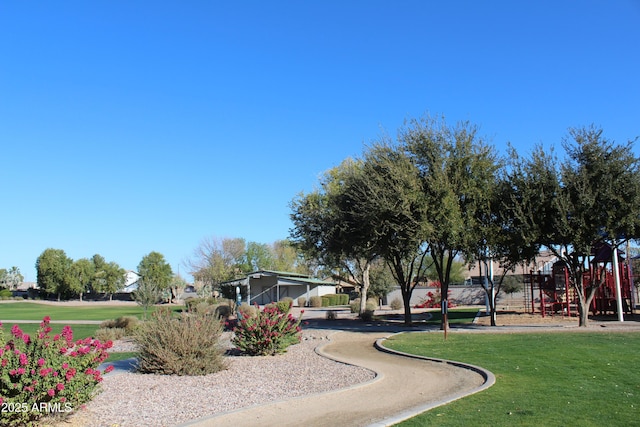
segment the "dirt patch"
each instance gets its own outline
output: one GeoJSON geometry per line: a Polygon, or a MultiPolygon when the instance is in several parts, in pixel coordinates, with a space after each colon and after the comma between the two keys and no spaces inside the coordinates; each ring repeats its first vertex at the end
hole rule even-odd
{"type": "MultiPolygon", "coordinates": [[[[496,324],[499,326],[524,325],[559,325],[568,326],[573,324],[577,325],[579,320],[575,317],[571,317],[558,315],[551,316],[547,314],[544,318],[541,314],[533,314],[521,312],[499,312],[497,315],[497,320],[496,324]]],[[[478,325],[490,326],[491,322],[489,316],[481,316],[477,318],[475,323],[478,325]]]]}

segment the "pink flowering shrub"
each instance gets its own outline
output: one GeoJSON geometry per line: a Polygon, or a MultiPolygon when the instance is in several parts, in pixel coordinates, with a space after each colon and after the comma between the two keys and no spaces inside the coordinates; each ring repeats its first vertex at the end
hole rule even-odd
{"type": "MultiPolygon", "coordinates": [[[[434,286],[437,291],[433,292],[429,291],[426,296],[426,297],[421,303],[416,305],[415,308],[441,308],[442,304],[442,297],[441,284],[438,280],[432,283],[433,288],[434,286]]],[[[454,306],[450,298],[451,291],[449,289],[447,295],[447,304],[448,308],[452,308],[454,306]]]]}
{"type": "Polygon", "coordinates": [[[300,342],[300,335],[301,330],[300,326],[301,318],[296,319],[288,311],[284,311],[274,304],[266,306],[262,311],[258,310],[255,316],[248,317],[244,317],[239,321],[234,329],[234,336],[231,342],[240,350],[249,355],[273,355],[284,352],[289,346],[300,342]]]}
{"type": "Polygon", "coordinates": [[[6,334],[0,322],[0,407],[2,411],[0,419],[0,426],[15,426],[34,425],[43,416],[68,414],[93,398],[104,373],[108,372],[114,368],[110,366],[102,372],[97,367],[108,357],[107,350],[113,344],[109,341],[105,343],[89,338],[74,341],[72,328],[64,326],[60,334],[51,335],[50,319],[47,315],[41,323],[36,335],[32,337],[25,333],[15,324],[11,329],[10,334],[6,334]]]}

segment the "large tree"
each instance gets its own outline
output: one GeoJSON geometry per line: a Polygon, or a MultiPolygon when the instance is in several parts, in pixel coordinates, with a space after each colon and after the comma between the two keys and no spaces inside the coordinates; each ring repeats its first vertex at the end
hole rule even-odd
{"type": "Polygon", "coordinates": [[[410,300],[413,291],[418,282],[415,277],[424,269],[428,247],[425,242],[428,231],[428,224],[425,220],[428,215],[429,208],[425,201],[418,170],[404,151],[385,137],[368,148],[364,155],[361,172],[345,186],[343,205],[351,220],[358,225],[360,231],[359,238],[371,247],[371,251],[386,262],[396,282],[400,287],[403,299],[405,324],[412,324],[410,300]]]}
{"type": "Polygon", "coordinates": [[[247,245],[245,253],[245,262],[243,272],[249,273],[248,272],[260,270],[273,270],[275,266],[275,262],[272,249],[268,244],[250,241],[247,245]]]}
{"type": "Polygon", "coordinates": [[[169,290],[173,279],[173,273],[170,265],[166,261],[163,254],[153,251],[143,257],[138,266],[138,274],[140,275],[140,279],[145,285],[153,287],[162,292],[169,290]]]}
{"type": "Polygon", "coordinates": [[[246,257],[246,244],[244,239],[240,238],[222,238],[210,237],[202,240],[187,263],[191,275],[193,276],[197,283],[201,283],[204,288],[211,292],[218,290],[219,283],[236,278],[245,273],[244,268],[246,257]]]}
{"type": "Polygon", "coordinates": [[[116,262],[110,262],[105,265],[104,269],[105,273],[105,280],[103,290],[109,296],[109,300],[112,300],[113,294],[121,290],[126,282],[126,270],[120,267],[116,262]]]}
{"type": "Polygon", "coordinates": [[[109,296],[109,300],[111,300],[114,294],[122,289],[126,281],[126,271],[114,262],[107,262],[101,255],[97,254],[92,257],[91,261],[93,264],[93,276],[88,287],[88,290],[105,294],[109,296]]]}
{"type": "MultiPolygon", "coordinates": [[[[426,239],[442,289],[442,295],[447,296],[454,260],[459,256],[470,260],[477,246],[479,220],[489,208],[489,199],[499,165],[494,148],[486,143],[478,134],[478,128],[467,122],[449,125],[441,118],[425,117],[410,121],[401,133],[400,138],[418,169],[422,180],[424,198],[430,209],[427,218],[426,239]]],[[[445,310],[441,325],[445,332],[448,327],[448,321],[445,310]]]]}
{"type": "Polygon", "coordinates": [[[274,264],[273,268],[278,271],[283,271],[294,272],[304,274],[310,274],[311,270],[308,262],[304,258],[302,253],[298,251],[291,241],[286,239],[276,241],[270,246],[273,253],[274,264]]]}
{"type": "Polygon", "coordinates": [[[561,163],[539,145],[529,159],[515,157],[512,163],[512,200],[514,208],[526,237],[547,248],[568,268],[570,284],[578,296],[579,326],[587,326],[589,305],[602,282],[597,276],[587,282],[583,280],[593,246],[602,243],[607,243],[616,248],[628,240],[640,238],[640,160],[632,154],[632,142],[622,145],[617,145],[603,137],[602,130],[592,127],[572,129],[562,143],[567,156],[561,163]]]}
{"type": "Polygon", "coordinates": [[[402,291],[405,311],[405,323],[411,324],[410,296],[416,284],[414,277],[422,268],[426,253],[424,219],[426,209],[418,172],[404,151],[393,145],[386,137],[367,148],[362,159],[346,161],[325,175],[320,189],[294,201],[292,217],[295,227],[291,235],[305,251],[322,260],[325,265],[344,266],[361,287],[361,313],[365,308],[366,296],[370,281],[370,269],[377,260],[384,260],[402,291]]]}
{"type": "Polygon", "coordinates": [[[319,263],[332,269],[346,269],[360,287],[361,295],[360,314],[365,311],[367,293],[369,286],[369,275],[371,263],[377,258],[376,248],[370,238],[370,230],[362,220],[360,206],[349,201],[348,186],[362,174],[362,163],[348,158],[339,166],[328,171],[321,179],[320,188],[308,194],[302,194],[292,201],[291,206],[292,212],[291,217],[294,227],[291,231],[291,238],[298,248],[309,257],[317,259],[319,263]]]}
{"type": "MultiPolygon", "coordinates": [[[[481,283],[486,294],[489,307],[491,325],[495,327],[497,318],[496,301],[507,282],[507,275],[514,272],[518,265],[527,264],[534,260],[540,249],[540,244],[534,241],[526,232],[526,226],[523,226],[515,212],[511,197],[511,183],[505,167],[501,167],[495,178],[495,183],[488,188],[486,194],[487,207],[477,214],[478,223],[474,230],[476,245],[468,261],[478,265],[480,274],[484,279],[481,283]],[[501,268],[501,274],[496,276],[490,273],[490,267],[495,261],[501,268]]],[[[510,146],[509,151],[516,156],[515,152],[510,146]]]]}
{"type": "Polygon", "coordinates": [[[69,285],[70,291],[79,295],[80,302],[83,300],[83,294],[89,289],[89,285],[93,278],[95,269],[92,260],[85,258],[83,258],[73,262],[71,266],[69,281],[69,285]]]}
{"type": "Polygon", "coordinates": [[[6,274],[6,284],[8,285],[9,289],[14,290],[23,282],[24,278],[20,271],[19,267],[12,266],[6,274]]]}
{"type": "Polygon", "coordinates": [[[36,259],[37,281],[39,287],[48,293],[57,295],[57,299],[60,300],[62,295],[69,291],[69,279],[71,268],[73,261],[66,256],[65,250],[48,248],[36,259]]]}

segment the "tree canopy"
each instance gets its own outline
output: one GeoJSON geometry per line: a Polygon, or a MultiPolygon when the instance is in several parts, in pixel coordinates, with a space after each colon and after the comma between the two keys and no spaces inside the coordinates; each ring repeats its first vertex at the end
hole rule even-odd
{"type": "Polygon", "coordinates": [[[71,268],[73,262],[66,254],[64,250],[58,249],[48,248],[36,259],[37,280],[38,286],[46,292],[57,295],[59,301],[63,294],[70,290],[69,283],[71,268]]]}
{"type": "Polygon", "coordinates": [[[537,147],[531,157],[524,159],[514,154],[511,164],[510,180],[512,193],[510,202],[523,237],[523,245],[548,247],[559,260],[563,261],[569,270],[570,282],[579,299],[580,326],[586,326],[588,321],[588,307],[601,282],[595,278],[588,283],[583,283],[583,273],[590,257],[592,248],[599,243],[607,243],[615,247],[630,239],[640,238],[640,160],[632,154],[631,142],[625,145],[617,145],[605,138],[601,129],[591,127],[570,129],[568,136],[562,141],[567,157],[560,162],[541,147],[537,147]]]}
{"type": "Polygon", "coordinates": [[[140,280],[152,286],[161,291],[167,290],[171,286],[173,279],[173,273],[170,264],[166,262],[163,254],[153,251],[143,257],[138,266],[138,273],[140,277],[140,280]]]}

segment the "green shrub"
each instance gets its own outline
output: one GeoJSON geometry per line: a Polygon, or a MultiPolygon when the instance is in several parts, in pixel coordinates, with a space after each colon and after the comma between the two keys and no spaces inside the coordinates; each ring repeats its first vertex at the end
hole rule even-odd
{"type": "MultiPolygon", "coordinates": [[[[378,302],[377,298],[368,298],[365,306],[365,310],[373,312],[374,311],[378,308],[378,302]]],[[[350,309],[351,313],[359,313],[360,307],[360,298],[357,298],[352,301],[350,305],[350,309]]]]}
{"type": "Polygon", "coordinates": [[[9,299],[12,297],[12,292],[8,289],[0,289],[0,299],[4,300],[9,299]]]}
{"type": "Polygon", "coordinates": [[[115,340],[123,338],[123,337],[132,335],[139,323],[138,317],[133,316],[122,316],[116,319],[110,319],[103,321],[100,325],[100,327],[96,333],[96,338],[102,341],[109,340],[115,340]],[[117,330],[115,331],[109,331],[111,330],[117,330]]]}
{"type": "Polygon", "coordinates": [[[349,304],[349,295],[347,294],[327,294],[322,296],[322,298],[325,298],[329,300],[328,302],[328,306],[347,305],[349,304]]]}
{"type": "Polygon", "coordinates": [[[390,303],[390,308],[393,310],[399,310],[403,308],[403,302],[402,300],[398,298],[394,298],[390,303]]]}
{"type": "Polygon", "coordinates": [[[219,343],[222,331],[222,324],[214,315],[195,311],[191,312],[184,312],[175,317],[170,309],[162,308],[154,312],[150,319],[142,323],[136,331],[135,339],[140,349],[139,353],[138,370],[143,373],[149,373],[171,375],[205,375],[225,369],[226,365],[223,356],[223,350],[219,343]]]}
{"type": "Polygon", "coordinates": [[[216,305],[214,313],[217,318],[226,320],[226,319],[230,317],[232,313],[231,307],[225,304],[221,304],[217,306],[216,305]]]}
{"type": "Polygon", "coordinates": [[[327,310],[326,315],[326,319],[331,321],[336,320],[338,316],[336,311],[332,310],[327,310]]]}
{"type": "Polygon", "coordinates": [[[370,321],[372,321],[374,317],[374,311],[372,310],[367,309],[362,313],[359,315],[360,319],[367,322],[370,321]]]}
{"type": "Polygon", "coordinates": [[[312,307],[321,307],[323,306],[322,299],[320,296],[311,296],[309,300],[309,305],[312,307]]]}
{"type": "Polygon", "coordinates": [[[121,316],[116,319],[116,328],[121,328],[125,329],[128,333],[133,332],[139,323],[139,319],[134,316],[121,316]]]}
{"type": "Polygon", "coordinates": [[[204,298],[199,298],[191,297],[184,300],[185,307],[187,311],[191,311],[195,309],[195,308],[199,303],[204,302],[204,298]]]}
{"type": "Polygon", "coordinates": [[[243,317],[234,329],[234,335],[231,342],[240,350],[249,355],[274,355],[286,351],[287,347],[300,341],[300,334],[301,330],[300,325],[301,318],[295,319],[291,314],[281,311],[277,305],[267,305],[263,310],[258,312],[255,317],[243,317]]]}
{"type": "Polygon", "coordinates": [[[0,424],[4,426],[18,426],[33,425],[48,412],[54,415],[64,416],[92,399],[96,393],[103,374],[112,370],[112,365],[102,372],[96,368],[108,357],[107,349],[111,347],[111,342],[102,343],[91,338],[74,341],[72,327],[64,326],[60,334],[51,335],[50,319],[47,315],[41,323],[37,332],[33,337],[22,332],[18,325],[14,325],[9,336],[5,335],[4,329],[0,326],[0,401],[3,409],[0,424]],[[13,410],[5,411],[5,407],[13,410]]]}
{"type": "MultiPolygon", "coordinates": [[[[328,300],[326,307],[327,306],[333,306],[337,305],[337,295],[335,294],[326,294],[322,296],[322,298],[328,300]]],[[[323,306],[325,306],[324,303],[323,306]]]]}
{"type": "Polygon", "coordinates": [[[95,332],[94,337],[98,340],[102,342],[119,340],[127,336],[127,331],[123,328],[110,327],[106,328],[100,328],[95,332]]]}
{"type": "Polygon", "coordinates": [[[327,296],[322,296],[321,299],[321,306],[324,307],[328,307],[332,304],[329,303],[331,302],[330,298],[326,297],[327,296]]]}
{"type": "Polygon", "coordinates": [[[204,301],[200,301],[200,302],[193,304],[191,304],[189,310],[186,311],[189,312],[196,312],[204,314],[211,314],[215,312],[216,307],[209,304],[208,302],[204,301]]]}
{"type": "Polygon", "coordinates": [[[280,311],[287,313],[289,312],[293,304],[293,299],[289,297],[285,297],[276,303],[280,311]]]}
{"type": "Polygon", "coordinates": [[[304,297],[299,297],[297,300],[298,306],[301,307],[305,307],[306,305],[307,299],[304,297]]]}

